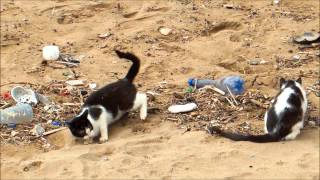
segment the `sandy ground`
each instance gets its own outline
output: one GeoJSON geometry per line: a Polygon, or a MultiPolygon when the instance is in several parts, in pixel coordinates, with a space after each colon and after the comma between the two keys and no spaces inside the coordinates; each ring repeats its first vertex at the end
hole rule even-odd
{"type": "MultiPolygon", "coordinates": [[[[62,47],[63,51],[77,56],[86,55],[76,70],[82,78],[102,85],[123,77],[129,67],[129,63],[118,60],[112,51],[115,47],[135,52],[142,60],[142,66],[136,81],[142,91],[151,90],[162,81],[166,81],[172,87],[171,92],[182,91],[186,88],[186,80],[191,77],[220,77],[224,75],[237,74],[246,79],[246,89],[257,89],[271,96],[276,94],[278,87],[277,82],[280,76],[290,78],[303,77],[303,85],[307,87],[315,83],[319,76],[319,58],[315,57],[296,67],[277,66],[279,59],[289,59],[300,51],[297,46],[287,41],[290,37],[308,31],[319,31],[319,2],[315,0],[302,1],[298,0],[283,0],[280,6],[273,6],[270,1],[221,1],[204,2],[188,0],[174,1],[113,1],[56,1],[1,1],[1,84],[13,82],[26,82],[45,85],[54,79],[65,80],[63,73],[67,69],[53,69],[48,67],[41,71],[30,72],[41,65],[41,49],[45,44],[54,43],[62,47]],[[269,63],[252,67],[246,61],[257,57],[269,63]],[[160,34],[157,29],[162,26],[173,29],[172,33],[167,36],[160,34]],[[113,35],[102,40],[96,36],[109,32],[113,35]],[[226,9],[223,4],[234,4],[234,9],[226,9]],[[207,28],[211,23],[216,28],[207,28]]],[[[141,122],[137,118],[124,119],[125,123],[117,123],[111,129],[109,143],[85,145],[75,143],[67,130],[48,136],[48,141],[56,146],[56,150],[44,152],[33,144],[25,145],[1,144],[1,179],[146,179],[201,179],[205,178],[230,179],[319,179],[319,128],[306,127],[295,141],[261,144],[246,142],[235,142],[216,136],[211,136],[203,131],[184,132],[173,123],[165,120],[162,114],[149,115],[147,122],[141,122]]],[[[319,118],[319,98],[313,93],[308,93],[308,99],[315,110],[309,113],[319,118]]],[[[171,97],[167,93],[159,96],[157,102],[171,97]]],[[[13,85],[1,86],[1,93],[11,89],[13,85]]],[[[259,127],[263,128],[263,121],[255,120],[259,127]]]]}

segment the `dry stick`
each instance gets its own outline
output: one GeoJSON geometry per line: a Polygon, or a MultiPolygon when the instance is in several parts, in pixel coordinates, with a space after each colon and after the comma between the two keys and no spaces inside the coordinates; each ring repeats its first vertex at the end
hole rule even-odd
{"type": "Polygon", "coordinates": [[[167,117],[167,121],[168,120],[176,122],[180,120],[179,119],[167,117]]]}
{"type": "Polygon", "coordinates": [[[250,103],[251,102],[256,105],[264,108],[268,108],[269,107],[265,105],[256,100],[252,99],[250,99],[250,103]]]}
{"type": "Polygon", "coordinates": [[[210,89],[222,95],[225,95],[225,92],[213,86],[207,85],[202,88],[198,90],[201,90],[210,89]]]}
{"type": "Polygon", "coordinates": [[[47,132],[44,132],[43,135],[44,136],[52,134],[62,130],[67,129],[67,127],[62,127],[60,128],[51,130],[47,132]]]}
{"type": "Polygon", "coordinates": [[[0,87],[7,85],[18,84],[24,84],[35,85],[37,85],[32,83],[26,82],[10,82],[8,83],[7,83],[0,85],[0,87]]]}
{"type": "Polygon", "coordinates": [[[6,103],[8,104],[4,104],[4,105],[0,107],[0,109],[4,109],[11,106],[13,104],[9,103],[6,103]]]}
{"type": "Polygon", "coordinates": [[[227,101],[228,101],[231,106],[235,108],[236,107],[228,97],[225,97],[227,101]]]}
{"type": "Polygon", "coordinates": [[[238,105],[238,103],[235,98],[231,91],[230,90],[228,86],[226,86],[228,91],[230,94],[236,105],[238,105]]]}

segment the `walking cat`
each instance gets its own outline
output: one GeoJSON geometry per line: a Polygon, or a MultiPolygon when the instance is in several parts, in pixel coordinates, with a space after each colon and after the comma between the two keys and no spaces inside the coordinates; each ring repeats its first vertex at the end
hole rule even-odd
{"type": "Polygon", "coordinates": [[[106,142],[108,139],[108,126],[114,122],[118,120],[126,113],[131,110],[140,109],[140,119],[145,120],[147,116],[147,98],[146,94],[137,91],[137,89],[133,83],[134,78],[138,73],[140,65],[140,60],[134,54],[130,53],[125,53],[117,50],[115,51],[119,58],[129,59],[133,63],[129,70],[127,74],[124,78],[113,83],[107,85],[89,95],[89,97],[85,100],[84,104],[80,113],[70,121],[67,124],[72,134],[76,137],[82,137],[86,139],[97,137],[100,133],[100,143],[106,142]]]}

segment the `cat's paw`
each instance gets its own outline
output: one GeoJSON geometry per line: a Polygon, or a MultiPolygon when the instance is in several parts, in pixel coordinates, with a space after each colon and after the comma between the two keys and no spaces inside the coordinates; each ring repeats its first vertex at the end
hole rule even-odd
{"type": "Polygon", "coordinates": [[[147,116],[147,113],[140,113],[140,118],[141,120],[145,120],[147,116]]]}
{"type": "Polygon", "coordinates": [[[108,138],[106,137],[100,137],[99,141],[102,145],[102,143],[106,143],[108,140],[108,138]]]}

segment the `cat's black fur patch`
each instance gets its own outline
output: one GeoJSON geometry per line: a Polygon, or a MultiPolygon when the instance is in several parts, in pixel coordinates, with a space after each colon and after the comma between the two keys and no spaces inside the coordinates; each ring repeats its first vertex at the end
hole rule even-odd
{"type": "Polygon", "coordinates": [[[102,112],[100,108],[94,106],[98,105],[103,106],[107,112],[111,112],[113,117],[117,116],[119,110],[126,111],[133,107],[134,102],[137,92],[136,86],[132,83],[139,70],[140,65],[140,61],[134,54],[130,53],[125,53],[117,50],[115,51],[119,58],[124,58],[129,60],[133,63],[129,70],[127,74],[124,78],[113,83],[107,85],[89,95],[89,97],[85,101],[83,106],[84,110],[86,107],[87,109],[82,115],[71,120],[68,124],[70,131],[71,129],[72,134],[78,137],[82,137],[86,135],[85,130],[88,126],[92,130],[92,126],[87,118],[88,112],[94,119],[98,119],[102,112]]]}
{"type": "MultiPolygon", "coordinates": [[[[276,97],[283,92],[283,90],[287,88],[291,88],[294,92],[288,97],[287,102],[291,107],[286,107],[280,114],[276,114],[275,105],[279,99],[277,97],[268,111],[266,122],[266,127],[269,133],[262,135],[244,135],[235,133],[225,132],[220,129],[216,127],[211,128],[211,131],[214,131],[224,137],[237,141],[249,141],[261,143],[270,142],[275,142],[280,140],[287,136],[292,131],[292,127],[302,119],[303,113],[302,104],[304,100],[303,93],[296,85],[294,80],[290,80],[287,81],[281,77],[280,82],[280,87],[284,86],[284,88],[278,93],[276,97]]],[[[296,82],[301,83],[301,77],[296,82]]]]}
{"type": "Polygon", "coordinates": [[[94,120],[98,120],[102,112],[102,109],[98,107],[90,107],[89,109],[89,113],[94,120]]]}

